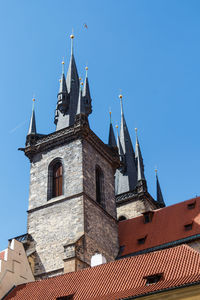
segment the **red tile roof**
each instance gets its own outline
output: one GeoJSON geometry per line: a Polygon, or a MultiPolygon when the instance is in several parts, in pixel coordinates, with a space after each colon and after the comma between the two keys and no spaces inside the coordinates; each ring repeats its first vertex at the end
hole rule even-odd
{"type": "Polygon", "coordinates": [[[196,282],[200,282],[200,253],[186,245],[182,245],[177,247],[171,248],[142,255],[131,257],[119,260],[99,266],[82,270],[77,272],[70,273],[39,281],[21,285],[15,288],[5,299],[24,300],[30,299],[33,300],[54,300],[58,297],[74,294],[74,300],[85,300],[83,299],[103,300],[107,299],[114,300],[131,296],[146,294],[170,288],[174,288],[196,282]],[[163,277],[159,282],[147,286],[145,276],[148,276],[162,273],[163,277]]]}
{"type": "Polygon", "coordinates": [[[171,206],[160,209],[154,211],[152,221],[149,223],[144,223],[144,216],[139,216],[132,219],[119,222],[119,243],[125,249],[121,252],[121,256],[128,255],[132,253],[141,251],[145,249],[152,248],[161,245],[165,244],[199,234],[200,234],[200,197],[192,199],[171,206]],[[185,230],[185,225],[193,223],[192,230],[185,230]],[[142,238],[146,237],[145,241],[142,245],[138,243],[138,239],[142,239],[142,238]],[[195,203],[195,207],[192,209],[188,209],[188,204],[195,203]]]}
{"type": "Polygon", "coordinates": [[[4,260],[4,257],[5,251],[1,251],[3,252],[0,252],[0,260],[4,260]]]}

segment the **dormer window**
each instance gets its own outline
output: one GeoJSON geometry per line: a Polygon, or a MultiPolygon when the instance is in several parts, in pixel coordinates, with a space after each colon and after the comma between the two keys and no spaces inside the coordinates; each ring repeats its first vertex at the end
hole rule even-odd
{"type": "Polygon", "coordinates": [[[189,224],[184,225],[185,230],[187,231],[192,230],[193,225],[193,221],[192,223],[187,223],[189,224]]]}
{"type": "Polygon", "coordinates": [[[138,240],[138,244],[140,244],[140,245],[145,243],[146,239],[147,236],[144,237],[139,239],[138,240]]]}
{"type": "Polygon", "coordinates": [[[127,220],[127,218],[126,217],[122,215],[122,217],[121,215],[118,219],[119,223],[121,221],[127,220]]]}
{"type": "Polygon", "coordinates": [[[154,212],[152,211],[148,211],[143,213],[144,219],[144,223],[147,224],[145,223],[150,223],[152,220],[154,212]]]}
{"type": "Polygon", "coordinates": [[[192,209],[194,209],[196,205],[196,201],[192,202],[187,205],[187,208],[191,210],[192,209]]]}
{"type": "Polygon", "coordinates": [[[163,275],[164,274],[156,274],[152,275],[144,277],[145,280],[146,278],[146,285],[148,286],[154,284],[158,282],[162,279],[163,275]]]}

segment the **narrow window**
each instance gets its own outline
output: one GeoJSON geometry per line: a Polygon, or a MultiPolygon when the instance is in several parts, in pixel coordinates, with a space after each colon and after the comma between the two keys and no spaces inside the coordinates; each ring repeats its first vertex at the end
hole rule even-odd
{"type": "Polygon", "coordinates": [[[63,175],[62,164],[59,162],[57,162],[53,167],[53,190],[52,197],[56,197],[62,195],[62,191],[63,175]]]}
{"type": "Polygon", "coordinates": [[[146,279],[146,285],[148,286],[152,284],[154,284],[160,281],[163,276],[163,274],[154,274],[156,275],[147,276],[143,278],[146,279]]]}
{"type": "Polygon", "coordinates": [[[96,169],[96,199],[97,203],[98,203],[102,206],[104,206],[104,178],[103,173],[100,167],[97,166],[96,169]]]}

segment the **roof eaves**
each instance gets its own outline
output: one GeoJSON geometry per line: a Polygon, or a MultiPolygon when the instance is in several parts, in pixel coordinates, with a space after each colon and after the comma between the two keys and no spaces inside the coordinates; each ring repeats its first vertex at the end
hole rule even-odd
{"type": "Polygon", "coordinates": [[[170,288],[165,288],[158,290],[149,292],[134,296],[129,296],[125,298],[121,298],[117,300],[129,300],[143,297],[147,295],[151,295],[161,293],[167,291],[178,289],[179,289],[192,286],[200,284],[200,279],[199,281],[183,284],[179,286],[169,287],[170,288]]]}

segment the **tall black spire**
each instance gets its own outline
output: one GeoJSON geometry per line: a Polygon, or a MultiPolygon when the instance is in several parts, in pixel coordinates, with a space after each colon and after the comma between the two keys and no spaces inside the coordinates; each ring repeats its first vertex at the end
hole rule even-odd
{"type": "Polygon", "coordinates": [[[135,156],[137,171],[137,181],[144,180],[145,180],[144,169],[143,159],[142,156],[140,147],[138,138],[137,133],[137,128],[135,128],[136,136],[136,141],[135,152],[135,156]]]}
{"type": "Polygon", "coordinates": [[[29,129],[27,136],[32,135],[36,135],[37,133],[36,128],[35,113],[34,106],[35,98],[33,98],[33,105],[31,118],[30,122],[29,129]]]}
{"type": "Polygon", "coordinates": [[[122,94],[118,97],[120,98],[121,106],[121,121],[120,136],[119,140],[123,151],[123,158],[122,160],[123,164],[123,168],[120,168],[119,172],[116,173],[116,195],[130,191],[133,191],[136,186],[137,182],[137,172],[135,162],[135,155],[132,144],[128,129],[126,123],[123,110],[122,98],[122,94]]]}
{"type": "Polygon", "coordinates": [[[84,101],[85,111],[87,115],[91,114],[92,110],[92,106],[91,104],[92,100],[90,95],[90,91],[88,77],[88,68],[87,66],[85,67],[86,73],[85,80],[83,90],[82,96],[84,101]]]}
{"type": "Polygon", "coordinates": [[[56,130],[59,130],[66,127],[73,125],[75,121],[75,117],[77,112],[78,99],[79,95],[79,78],[77,70],[74,56],[73,51],[73,42],[74,36],[72,33],[70,37],[71,39],[71,54],[70,61],[66,78],[66,82],[64,74],[62,74],[61,81],[62,86],[61,88],[62,92],[59,91],[58,96],[58,103],[57,105],[55,118],[56,130]],[[64,88],[64,92],[63,90],[62,88],[64,88]]]}
{"type": "Polygon", "coordinates": [[[136,136],[135,156],[135,159],[137,171],[137,189],[138,193],[142,193],[147,191],[147,185],[144,173],[144,167],[142,155],[141,151],[137,134],[137,128],[135,128],[136,136]]]}
{"type": "Polygon", "coordinates": [[[112,147],[117,147],[115,136],[112,124],[111,115],[111,110],[110,112],[110,125],[109,132],[108,145],[112,147]]]}
{"type": "Polygon", "coordinates": [[[157,197],[157,201],[160,207],[165,207],[165,204],[162,193],[159,181],[158,179],[157,170],[155,170],[156,174],[156,183],[157,197]]]}

